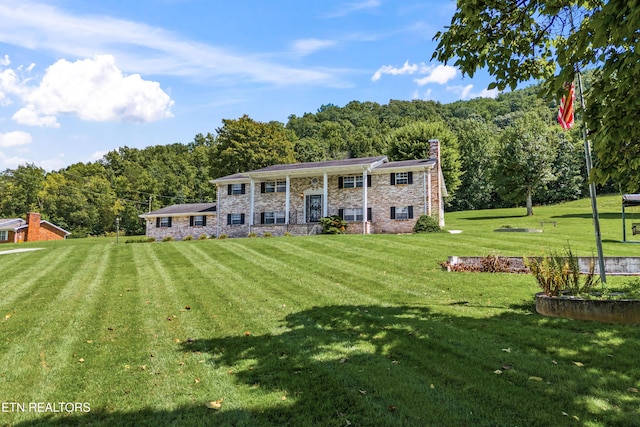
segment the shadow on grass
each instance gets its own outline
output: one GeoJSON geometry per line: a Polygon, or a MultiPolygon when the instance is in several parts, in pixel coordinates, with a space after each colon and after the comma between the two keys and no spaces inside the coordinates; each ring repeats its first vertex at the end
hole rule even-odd
{"type": "Polygon", "coordinates": [[[524,214],[526,215],[512,215],[490,216],[485,216],[469,217],[459,218],[462,220],[472,220],[470,221],[479,220],[490,220],[505,219],[524,218],[528,215],[524,214]]]}
{"type": "MultiPolygon", "coordinates": [[[[592,213],[582,213],[578,214],[578,213],[558,215],[551,216],[550,218],[555,218],[578,219],[593,219],[592,213]]],[[[621,212],[619,213],[599,213],[599,219],[614,219],[621,220],[621,212]]],[[[634,218],[640,218],[640,215],[634,214],[627,214],[627,220],[634,218]]]]}
{"type": "Polygon", "coordinates": [[[506,311],[486,308],[486,315],[471,317],[435,312],[420,306],[357,306],[351,305],[316,307],[290,314],[284,318],[279,332],[257,336],[249,335],[202,338],[180,344],[177,351],[202,353],[212,365],[230,374],[236,387],[243,389],[241,396],[251,395],[251,403],[225,402],[220,412],[206,409],[204,402],[171,410],[146,409],[127,413],[94,411],[62,418],[52,417],[15,425],[21,426],[115,425],[332,426],[358,425],[377,426],[458,425],[525,425],[529,426],[576,425],[576,418],[595,425],[639,425],[640,398],[627,390],[639,387],[640,369],[634,361],[640,349],[637,331],[632,327],[544,318],[533,314],[530,304],[519,304],[506,311]]]}

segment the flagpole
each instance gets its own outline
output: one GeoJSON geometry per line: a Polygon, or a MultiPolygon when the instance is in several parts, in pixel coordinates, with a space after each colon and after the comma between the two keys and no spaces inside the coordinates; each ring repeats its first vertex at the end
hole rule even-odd
{"type": "MultiPolygon", "coordinates": [[[[596,188],[595,183],[590,182],[589,187],[592,211],[598,256],[599,269],[601,282],[604,284],[606,283],[606,278],[604,258],[602,246],[602,241],[600,229],[599,217],[596,198],[596,188]]],[[[585,118],[585,114],[586,108],[583,93],[583,88],[580,70],[577,70],[577,73],[580,102],[583,116],[582,119],[583,132],[585,156],[587,176],[590,180],[592,165],[591,149],[587,134],[587,126],[585,118]]]]}

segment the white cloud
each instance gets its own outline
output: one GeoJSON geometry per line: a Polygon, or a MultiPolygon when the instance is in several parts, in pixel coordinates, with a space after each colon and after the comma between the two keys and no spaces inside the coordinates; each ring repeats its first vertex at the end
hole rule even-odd
{"type": "Polygon", "coordinates": [[[214,46],[185,39],[176,33],[164,29],[133,21],[93,15],[75,15],[61,10],[53,6],[29,0],[3,0],[0,5],[0,14],[2,21],[0,28],[0,43],[10,44],[33,50],[49,50],[62,57],[91,58],[98,52],[108,52],[118,59],[119,67],[126,72],[148,75],[194,76],[199,78],[229,84],[228,76],[241,77],[250,81],[285,85],[308,84],[335,85],[340,80],[335,70],[320,70],[288,67],[265,60],[263,56],[237,53],[214,46]]]}
{"type": "Polygon", "coordinates": [[[11,131],[13,132],[0,133],[0,147],[3,148],[30,144],[32,141],[32,137],[30,133],[21,131],[11,131]]]}
{"type": "Polygon", "coordinates": [[[416,64],[411,64],[406,60],[402,67],[398,68],[390,65],[386,65],[379,68],[373,75],[371,79],[374,82],[380,79],[384,74],[391,75],[411,75],[415,74],[426,75],[425,77],[413,79],[419,86],[423,86],[430,83],[444,84],[457,76],[457,69],[453,67],[444,65],[433,66],[429,66],[424,63],[416,64]]]}
{"type": "Polygon", "coordinates": [[[469,84],[465,86],[450,86],[446,88],[449,91],[459,94],[460,98],[464,100],[468,99],[472,99],[482,97],[491,98],[495,98],[500,92],[496,89],[484,89],[479,92],[473,92],[474,84],[469,84]]]}
{"type": "Polygon", "coordinates": [[[424,77],[419,79],[415,79],[415,81],[419,86],[423,86],[430,83],[444,84],[455,77],[457,73],[457,69],[453,67],[444,65],[439,65],[435,67],[427,67],[423,69],[421,74],[429,74],[424,77]]]}
{"type": "Polygon", "coordinates": [[[0,168],[4,170],[8,168],[13,169],[17,168],[19,165],[29,163],[26,159],[18,157],[10,157],[6,155],[0,150],[0,168]]]}
{"type": "Polygon", "coordinates": [[[3,66],[7,66],[11,64],[11,62],[8,55],[6,54],[5,53],[4,57],[0,58],[0,65],[3,66]]]}
{"type": "Polygon", "coordinates": [[[73,63],[65,60],[59,60],[48,68],[38,86],[30,89],[23,99],[26,105],[14,114],[13,119],[18,123],[35,126],[60,127],[56,116],[63,114],[71,114],[88,121],[110,121],[144,123],[172,117],[170,109],[173,103],[169,96],[162,90],[157,82],[143,80],[139,74],[125,75],[116,67],[114,58],[110,55],[98,55],[91,59],[79,60],[73,63]]]}
{"type": "Polygon", "coordinates": [[[396,75],[413,74],[418,71],[419,67],[415,64],[410,65],[406,60],[402,67],[398,68],[389,65],[385,65],[379,68],[374,74],[371,79],[372,81],[376,81],[380,79],[383,74],[396,75]]]}
{"type": "Polygon", "coordinates": [[[343,17],[351,13],[370,9],[374,9],[378,8],[381,4],[380,0],[364,0],[359,2],[347,3],[335,10],[324,15],[324,17],[329,18],[343,17]]]}
{"type": "Polygon", "coordinates": [[[46,171],[52,171],[61,169],[67,164],[64,160],[64,154],[60,154],[54,158],[41,161],[39,165],[46,171]]]}
{"type": "Polygon", "coordinates": [[[338,43],[333,40],[323,40],[317,39],[311,38],[313,39],[306,39],[298,40],[293,43],[293,48],[295,53],[299,55],[305,56],[320,50],[334,46],[338,43]]]}

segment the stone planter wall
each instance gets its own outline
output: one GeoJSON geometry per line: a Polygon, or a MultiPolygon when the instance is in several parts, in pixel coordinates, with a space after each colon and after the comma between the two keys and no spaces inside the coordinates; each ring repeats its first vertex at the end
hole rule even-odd
{"type": "Polygon", "coordinates": [[[551,297],[539,292],[536,296],[536,311],[540,314],[552,317],[559,317],[580,320],[589,320],[612,323],[640,324],[640,300],[607,300],[585,299],[567,296],[551,297]]]}

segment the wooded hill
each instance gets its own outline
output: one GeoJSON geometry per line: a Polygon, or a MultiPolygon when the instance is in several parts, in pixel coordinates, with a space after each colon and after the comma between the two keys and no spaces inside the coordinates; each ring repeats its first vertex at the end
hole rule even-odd
{"type": "Polygon", "coordinates": [[[403,101],[392,100],[387,104],[354,101],[344,106],[322,105],[317,112],[290,116],[286,124],[278,122],[260,123],[247,116],[225,120],[214,132],[198,133],[191,142],[151,146],[141,149],[124,146],[110,152],[97,162],[75,164],[57,171],[47,172],[31,163],[0,172],[0,217],[19,217],[30,211],[38,211],[47,219],[79,236],[98,235],[114,231],[116,215],[120,217],[120,227],[128,234],[144,234],[144,225],[137,215],[172,204],[215,200],[215,189],[209,179],[279,163],[305,162],[386,154],[392,160],[428,157],[428,139],[439,139],[442,144],[443,171],[450,196],[446,201],[448,211],[519,206],[531,195],[533,203],[545,204],[584,197],[587,192],[580,123],[569,132],[564,132],[556,122],[557,106],[555,102],[547,103],[536,95],[536,86],[499,95],[496,99],[482,98],[445,104],[423,100],[403,101]]]}

